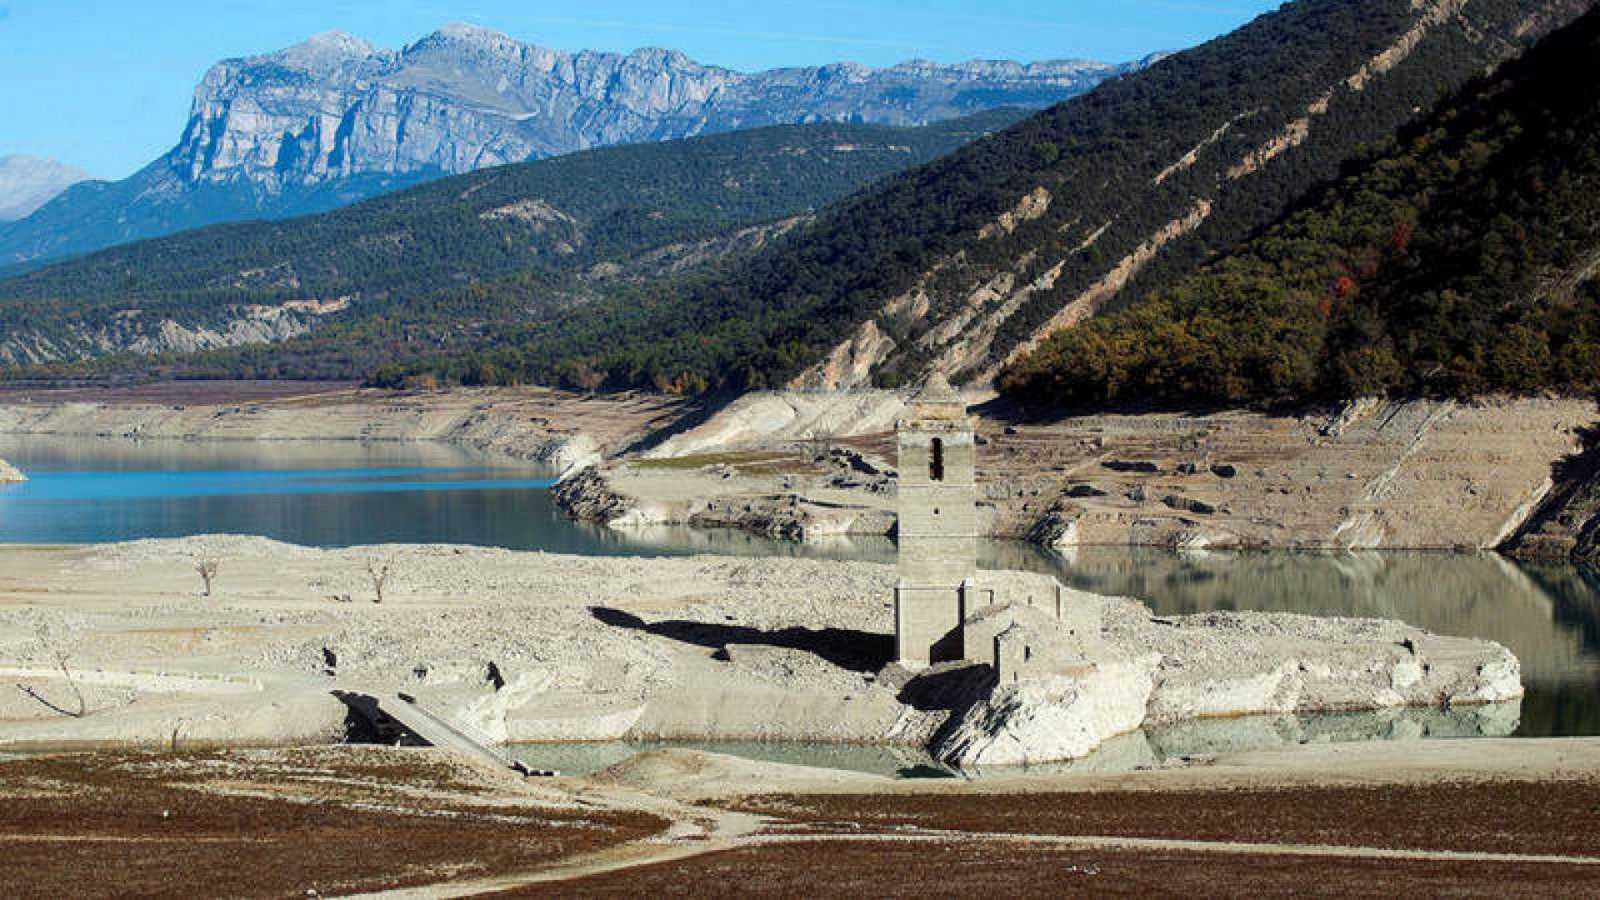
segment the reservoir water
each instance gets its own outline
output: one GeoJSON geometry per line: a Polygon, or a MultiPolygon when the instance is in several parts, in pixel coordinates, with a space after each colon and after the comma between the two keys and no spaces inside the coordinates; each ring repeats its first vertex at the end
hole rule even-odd
{"type": "MultiPolygon", "coordinates": [[[[552,505],[548,470],[485,460],[464,450],[442,445],[339,442],[200,442],[0,437],[0,455],[30,475],[26,483],[0,486],[0,543],[83,543],[210,533],[243,533],[314,546],[347,546],[386,542],[450,542],[588,555],[714,553],[892,561],[895,546],[886,538],[848,538],[804,546],[734,532],[668,528],[623,532],[569,521],[552,505]]],[[[1491,554],[1362,553],[1333,555],[1284,553],[1192,554],[1122,548],[1091,548],[1064,555],[1013,542],[993,541],[982,546],[983,566],[1050,572],[1072,587],[1140,598],[1161,614],[1247,609],[1400,619],[1434,632],[1489,638],[1510,647],[1522,661],[1526,688],[1517,735],[1600,735],[1600,570],[1561,565],[1529,567],[1491,554]]]]}

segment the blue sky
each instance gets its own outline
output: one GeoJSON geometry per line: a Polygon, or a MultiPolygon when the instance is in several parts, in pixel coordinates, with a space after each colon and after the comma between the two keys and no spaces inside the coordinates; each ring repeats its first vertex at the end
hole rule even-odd
{"type": "Polygon", "coordinates": [[[1261,0],[852,0],[593,0],[584,4],[546,0],[275,0],[0,0],[0,154],[23,153],[56,158],[106,178],[122,178],[170,148],[186,120],[193,86],[211,62],[275,50],[320,31],[341,29],[388,48],[401,46],[448,22],[461,21],[493,28],[525,41],[565,49],[629,50],[641,46],[671,46],[702,62],[744,70],[848,60],[882,66],[913,57],[952,61],[975,58],[1031,60],[1077,57],[1119,61],[1202,42],[1279,5],[1261,0]]]}

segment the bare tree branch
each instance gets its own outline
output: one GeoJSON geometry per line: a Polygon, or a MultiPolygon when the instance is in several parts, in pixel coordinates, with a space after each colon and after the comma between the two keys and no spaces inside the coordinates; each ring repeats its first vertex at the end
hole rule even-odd
{"type": "Polygon", "coordinates": [[[87,702],[70,668],[71,651],[53,629],[41,622],[36,629],[37,639],[45,651],[49,653],[63,677],[76,702],[76,711],[69,709],[48,700],[34,688],[20,683],[16,685],[21,692],[55,712],[62,715],[74,718],[80,718],[87,714],[87,702]]]}
{"type": "Polygon", "coordinates": [[[203,582],[203,596],[211,597],[213,582],[219,568],[219,560],[214,558],[197,560],[195,567],[203,582]]]}
{"type": "Polygon", "coordinates": [[[391,565],[387,560],[381,563],[368,558],[366,565],[366,570],[372,582],[375,593],[375,603],[382,603],[384,598],[384,589],[391,572],[391,565]]]}

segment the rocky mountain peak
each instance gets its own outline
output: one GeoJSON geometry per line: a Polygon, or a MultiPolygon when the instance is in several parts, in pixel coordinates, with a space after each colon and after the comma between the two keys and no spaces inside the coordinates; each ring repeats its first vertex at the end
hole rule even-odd
{"type": "Polygon", "coordinates": [[[531,45],[481,26],[452,22],[395,53],[343,32],[327,32],[275,53],[221,63],[209,72],[196,93],[189,128],[170,157],[171,169],[192,183],[252,181],[270,193],[369,174],[456,173],[609,144],[674,138],[752,126],[833,119],[915,125],[1009,103],[1035,106],[1080,92],[1123,67],[1078,62],[1032,65],[994,62],[951,66],[922,60],[880,70],[851,63],[746,73],[702,65],[676,50],[649,46],[624,55],[594,51],[571,53],[531,45]]]}
{"type": "Polygon", "coordinates": [[[456,22],[445,25],[405,48],[402,55],[411,55],[439,50],[453,52],[515,58],[530,50],[546,50],[519,41],[504,33],[476,25],[456,22]]]}
{"type": "Polygon", "coordinates": [[[636,49],[628,54],[626,59],[635,65],[656,66],[667,68],[704,68],[691,60],[688,56],[679,51],[667,48],[657,47],[645,47],[636,49]]]}
{"type": "Polygon", "coordinates": [[[118,190],[97,199],[97,217],[62,207],[43,225],[0,234],[0,259],[19,260],[104,246],[74,236],[90,232],[134,239],[176,230],[153,224],[168,218],[186,227],[218,221],[316,211],[426,179],[614,144],[659,141],[769,125],[826,121],[917,126],[1002,106],[1042,107],[1089,89],[1130,67],[1095,63],[947,65],[926,62],[877,70],[851,63],[745,73],[700,63],[673,49],[652,47],[625,54],[587,50],[574,53],[533,45],[481,26],[457,23],[444,26],[397,51],[380,48],[346,32],[326,32],[274,53],[227,60],[213,66],[198,85],[184,133],[174,148],[118,190]],[[224,191],[228,198],[190,202],[196,191],[224,191]],[[184,208],[183,217],[166,215],[161,208],[184,208]]]}
{"type": "Polygon", "coordinates": [[[452,22],[442,26],[433,33],[434,37],[471,43],[486,44],[497,44],[503,42],[516,42],[503,32],[464,22],[452,22]]]}
{"type": "Polygon", "coordinates": [[[342,31],[335,30],[315,34],[300,43],[276,52],[240,61],[245,66],[258,66],[271,63],[291,70],[317,75],[329,74],[353,63],[363,63],[388,54],[365,40],[342,31]]]}

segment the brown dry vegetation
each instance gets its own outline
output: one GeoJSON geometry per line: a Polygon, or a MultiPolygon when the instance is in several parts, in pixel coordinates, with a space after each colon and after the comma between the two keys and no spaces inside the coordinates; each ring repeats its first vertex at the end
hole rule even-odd
{"type": "Polygon", "coordinates": [[[663,896],[872,897],[1048,897],[1079,896],[1264,897],[1335,896],[1580,897],[1600,891],[1598,867],[1422,860],[1400,860],[1281,855],[1247,855],[1171,850],[1094,850],[983,841],[898,842],[883,840],[852,842],[802,842],[750,847],[506,893],[505,897],[663,896]]]}
{"type": "Polygon", "coordinates": [[[714,466],[725,466],[745,475],[816,474],[827,471],[811,463],[809,456],[795,452],[775,451],[750,451],[697,454],[678,457],[642,458],[630,462],[634,468],[647,471],[691,471],[714,466]]]}
{"type": "MultiPolygon", "coordinates": [[[[494,890],[560,862],[575,866],[566,879],[519,888],[505,896],[975,896],[1147,895],[1158,896],[1600,896],[1600,780],[1555,774],[1545,780],[1437,781],[1375,785],[1065,790],[1005,794],[950,790],[878,794],[755,796],[733,804],[772,819],[756,834],[705,844],[705,854],[667,860],[622,844],[661,833],[667,823],[649,814],[594,810],[560,801],[565,795],[503,781],[428,751],[346,748],[170,754],[109,753],[30,758],[0,763],[0,897],[150,895],[285,896],[441,884],[494,890]],[[1529,859],[1456,858],[1452,853],[1521,855],[1529,859]]],[[[658,845],[667,854],[682,852],[683,840],[658,845]]],[[[722,813],[705,806],[706,823],[722,813]]]]}
{"type": "Polygon", "coordinates": [[[285,753],[105,754],[29,758],[0,763],[0,897],[83,897],[139,895],[273,897],[382,889],[521,869],[657,833],[666,822],[646,814],[551,808],[530,796],[515,796],[472,770],[450,764],[431,754],[352,748],[328,748],[285,753]]]}
{"type": "Polygon", "coordinates": [[[1229,842],[1354,846],[1396,849],[1600,857],[1600,781],[1531,782],[1497,781],[1401,785],[1163,792],[1124,791],[978,795],[924,794],[753,797],[740,804],[742,809],[797,822],[846,823],[873,829],[915,828],[1019,834],[1088,835],[1229,842]]]}

